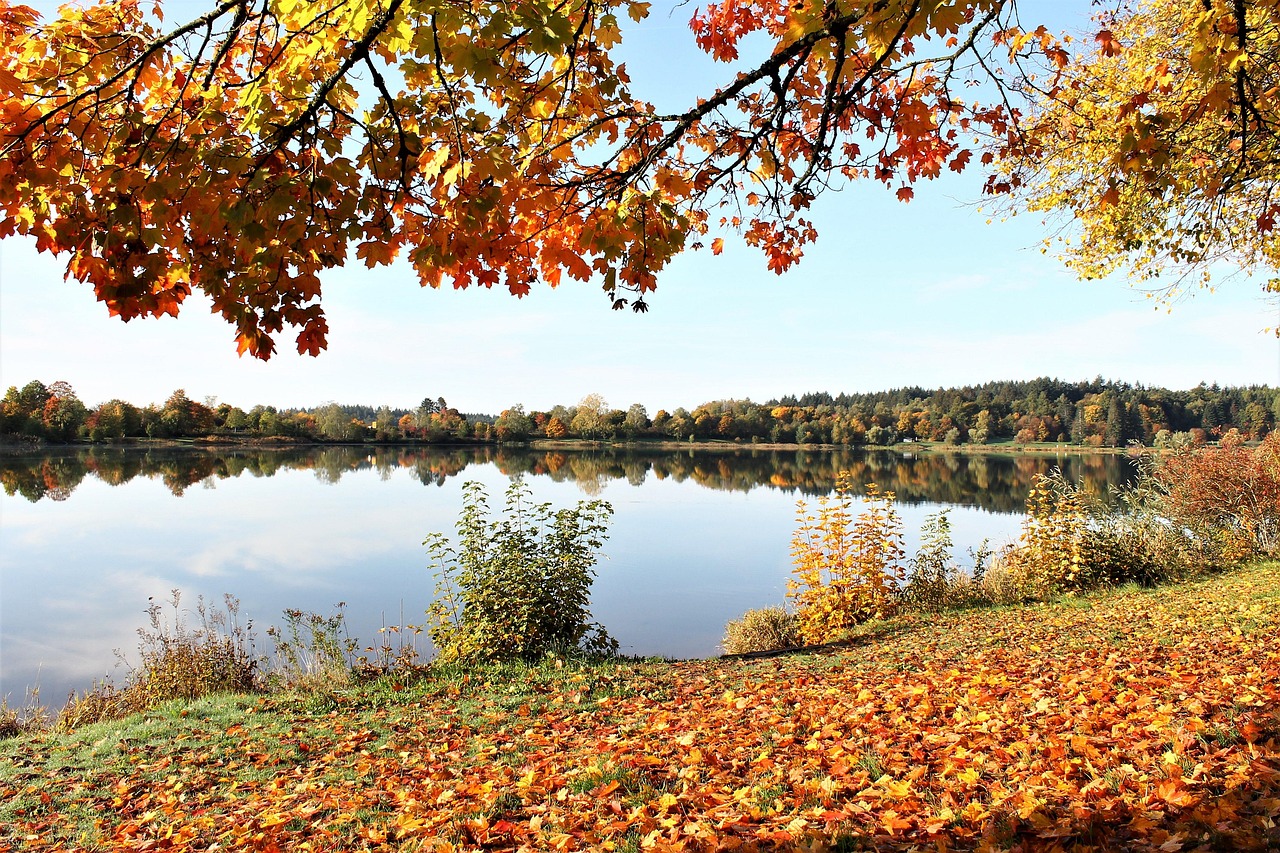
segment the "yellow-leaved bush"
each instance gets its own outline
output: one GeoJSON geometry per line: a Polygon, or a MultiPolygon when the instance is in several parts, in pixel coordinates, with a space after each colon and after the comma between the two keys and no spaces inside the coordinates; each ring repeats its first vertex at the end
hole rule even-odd
{"type": "Polygon", "coordinates": [[[1056,481],[1051,477],[1040,477],[1029,492],[1026,505],[1027,511],[1019,541],[1001,555],[1008,583],[1016,587],[1019,598],[1043,598],[1056,591],[1077,590],[1087,586],[1088,560],[1087,547],[1089,518],[1078,491],[1059,477],[1056,481]]]}
{"type": "Polygon", "coordinates": [[[1045,598],[1060,593],[1074,593],[1131,583],[1149,585],[1193,576],[1237,564],[1255,552],[1239,545],[1238,527],[1227,521],[1209,519],[1181,511],[1177,491],[1198,472],[1209,471],[1208,479],[1227,478],[1240,466],[1211,467],[1220,455],[1217,450],[1174,458],[1173,462],[1186,463],[1187,468],[1169,468],[1169,461],[1139,459],[1136,480],[1127,486],[1110,490],[1108,496],[1094,494],[1067,480],[1059,470],[1038,478],[1027,499],[1027,513],[1019,539],[1002,550],[984,579],[986,599],[999,603],[1045,598]]]}
{"type": "Polygon", "coordinates": [[[798,527],[792,538],[793,577],[788,580],[788,595],[795,607],[798,631],[806,643],[815,644],[838,639],[843,632],[867,620],[891,615],[896,607],[897,591],[904,574],[902,563],[904,556],[901,519],[895,510],[893,492],[880,492],[874,484],[867,485],[864,510],[855,517],[853,487],[847,472],[838,475],[835,495],[819,499],[816,513],[811,514],[805,501],[798,502],[798,527]]]}

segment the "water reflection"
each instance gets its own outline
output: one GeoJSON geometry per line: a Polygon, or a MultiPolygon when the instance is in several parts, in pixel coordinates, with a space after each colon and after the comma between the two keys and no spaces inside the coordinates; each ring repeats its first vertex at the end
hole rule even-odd
{"type": "Polygon", "coordinates": [[[239,477],[270,477],[281,471],[311,470],[318,481],[334,485],[350,473],[374,469],[385,481],[397,470],[406,470],[423,485],[440,486],[473,466],[491,464],[506,476],[525,474],[575,484],[581,492],[595,496],[611,481],[622,480],[637,487],[649,480],[691,482],[713,490],[747,492],[762,487],[811,497],[832,492],[838,471],[850,470],[856,483],[875,483],[882,490],[893,490],[902,504],[945,503],[1004,513],[1022,512],[1028,489],[1037,477],[1058,466],[1070,478],[1101,494],[1109,484],[1126,483],[1131,471],[1123,458],[1110,455],[1015,456],[943,454],[914,455],[871,451],[650,450],[627,447],[583,450],[488,447],[452,449],[342,446],[283,449],[219,448],[197,449],[92,448],[54,453],[5,453],[0,456],[0,482],[8,496],[20,495],[30,501],[65,501],[88,476],[117,487],[139,477],[159,480],[177,497],[197,484],[239,477]]]}
{"type": "Polygon", "coordinates": [[[796,499],[829,493],[840,469],[900,495],[908,552],[913,552],[922,519],[940,506],[951,506],[957,557],[987,538],[997,545],[1016,534],[1028,489],[1036,476],[1056,465],[1097,491],[1125,479],[1125,464],[1116,457],[909,456],[881,453],[611,449],[347,447],[151,449],[97,447],[52,453],[0,453],[0,587],[0,696],[20,702],[25,688],[39,683],[52,703],[113,669],[116,649],[132,652],[149,596],[162,600],[179,587],[187,602],[236,594],[247,617],[269,626],[286,607],[328,613],[336,602],[345,600],[352,635],[369,643],[383,626],[422,617],[435,587],[421,543],[427,532],[451,530],[458,515],[463,480],[480,480],[495,498],[515,475],[525,476],[537,500],[568,507],[583,494],[604,491],[617,510],[592,598],[592,612],[632,654],[684,657],[714,655],[725,622],[745,610],[784,601],[796,499]]]}

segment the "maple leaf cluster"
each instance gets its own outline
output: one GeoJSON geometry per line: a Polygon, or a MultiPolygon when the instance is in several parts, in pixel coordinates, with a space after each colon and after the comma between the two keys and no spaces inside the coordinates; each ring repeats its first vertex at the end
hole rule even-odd
{"type": "Polygon", "coordinates": [[[1033,108],[1028,109],[1020,142],[988,188],[1015,193],[1016,203],[1064,222],[1058,241],[1064,261],[1083,278],[1098,278],[1121,268],[1153,295],[1169,299],[1184,291],[1188,283],[1209,286],[1233,266],[1246,272],[1274,270],[1280,262],[1280,235],[1273,229],[1280,207],[1275,200],[1278,149],[1276,88],[1280,73],[1280,4],[1272,0],[1211,0],[1190,4],[1141,1],[1101,17],[1090,51],[1043,80],[1033,108]]]}
{"type": "Polygon", "coordinates": [[[348,261],[350,251],[372,268],[405,255],[424,285],[503,286],[519,297],[540,277],[551,284],[598,275],[640,292],[653,288],[654,272],[683,246],[689,220],[662,187],[583,188],[583,152],[618,135],[644,108],[634,103],[607,48],[620,38],[616,14],[644,4],[438,4],[400,0],[350,0],[318,11],[308,3],[224,0],[202,17],[166,30],[158,6],[126,0],[65,8],[50,22],[6,0],[0,6],[3,125],[0,129],[0,235],[29,234],[39,250],[69,255],[68,275],[92,285],[99,300],[121,319],[175,313],[195,288],[209,294],[214,310],[235,326],[240,351],[267,359],[282,328],[295,327],[299,352],[318,353],[326,344],[320,273],[348,261]]]}
{"type": "Polygon", "coordinates": [[[328,342],[320,274],[354,259],[373,267],[405,260],[425,286],[501,287],[520,298],[537,282],[597,281],[615,306],[643,311],[665,265],[715,230],[739,232],[778,274],[791,268],[818,234],[807,211],[822,191],[858,180],[876,180],[908,202],[918,183],[978,165],[989,171],[985,189],[1029,209],[1069,215],[1067,261],[1086,278],[1127,263],[1142,280],[1231,258],[1247,268],[1277,264],[1275,99],[1280,63],[1280,4],[1274,0],[1207,0],[1199,4],[1136,2],[1100,16],[1092,54],[1072,59],[1068,40],[1021,24],[1014,0],[949,0],[907,3],[878,0],[720,0],[694,10],[689,24],[695,44],[728,67],[726,84],[694,96],[694,106],[666,115],[631,93],[630,78],[615,56],[628,21],[642,21],[650,4],[636,0],[465,0],[343,0],[321,9],[300,0],[221,0],[196,19],[168,27],[160,3],[114,0],[64,8],[47,22],[27,7],[0,0],[0,236],[29,235],[40,251],[68,256],[68,271],[121,319],[174,313],[198,289],[234,327],[240,352],[268,359],[279,331],[296,328],[298,351],[316,355],[328,342]]]}
{"type": "Polygon", "coordinates": [[[718,59],[734,60],[743,39],[762,33],[775,44],[769,54],[685,111],[665,116],[630,93],[627,72],[614,58],[626,21],[644,19],[650,4],[629,0],[431,3],[426,0],[347,0],[320,9],[299,0],[221,0],[197,19],[166,26],[161,4],[119,0],[67,7],[47,21],[25,6],[0,1],[0,236],[28,234],[42,251],[68,256],[68,276],[91,284],[98,299],[122,319],[175,313],[197,289],[234,328],[240,352],[268,359],[283,328],[297,329],[297,350],[315,355],[327,344],[320,274],[353,259],[372,267],[405,259],[425,286],[496,287],[523,297],[535,282],[596,279],[618,307],[648,308],[644,298],[671,257],[699,242],[716,222],[763,250],[776,273],[790,269],[817,234],[805,212],[820,191],[833,183],[870,177],[911,198],[911,183],[964,169],[980,146],[1011,133],[1012,113],[999,97],[990,106],[958,97],[960,87],[992,74],[1015,27],[1010,0],[950,0],[944,3],[718,2],[694,12],[690,25],[695,42],[718,59]]]}

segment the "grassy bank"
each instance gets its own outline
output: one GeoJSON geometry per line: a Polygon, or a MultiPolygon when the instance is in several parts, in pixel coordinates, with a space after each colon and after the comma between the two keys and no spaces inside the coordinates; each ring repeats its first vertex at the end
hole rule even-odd
{"type": "Polygon", "coordinates": [[[974,610],[872,623],[845,646],[754,661],[558,663],[435,673],[419,681],[389,677],[356,686],[294,694],[214,697],[61,734],[44,733],[0,742],[0,848],[110,850],[797,849],[1276,850],[1280,843],[1280,566],[1270,562],[1191,584],[1148,590],[1129,588],[1037,605],[974,610]]]}

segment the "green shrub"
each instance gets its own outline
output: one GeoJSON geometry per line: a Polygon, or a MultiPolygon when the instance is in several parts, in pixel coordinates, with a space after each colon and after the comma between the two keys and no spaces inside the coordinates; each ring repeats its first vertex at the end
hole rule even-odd
{"type": "Polygon", "coordinates": [[[952,558],[953,541],[950,534],[951,526],[946,509],[926,517],[921,529],[921,546],[909,566],[907,583],[902,592],[903,602],[912,609],[927,611],[938,611],[950,605],[961,582],[961,573],[952,558]]]}
{"type": "Polygon", "coordinates": [[[919,612],[937,612],[946,609],[991,603],[986,577],[993,553],[985,539],[978,547],[969,549],[973,567],[966,571],[952,557],[953,544],[948,509],[926,516],[921,529],[921,545],[908,567],[907,583],[901,590],[901,602],[904,607],[919,612]]]}
{"type": "Polygon", "coordinates": [[[795,615],[779,605],[766,608],[750,610],[737,620],[730,621],[725,627],[725,636],[721,644],[726,654],[742,654],[790,648],[801,644],[801,639],[795,615]]]}
{"type": "Polygon", "coordinates": [[[469,482],[464,487],[464,506],[456,527],[459,541],[455,548],[443,534],[434,533],[425,540],[437,575],[437,598],[431,609],[431,634],[440,662],[524,659],[531,662],[552,653],[614,654],[618,645],[589,614],[589,596],[598,550],[602,544],[613,508],[605,501],[579,502],[576,508],[553,510],[550,504],[531,504],[528,486],[517,480],[507,489],[504,518],[490,521],[486,494],[481,483],[469,482]]]}

